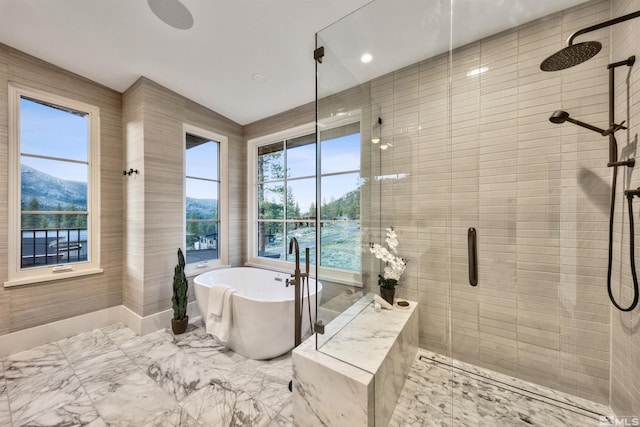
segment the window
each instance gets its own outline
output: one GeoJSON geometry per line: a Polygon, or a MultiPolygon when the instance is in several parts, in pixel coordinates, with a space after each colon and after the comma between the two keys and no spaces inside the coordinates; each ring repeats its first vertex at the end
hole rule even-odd
{"type": "Polygon", "coordinates": [[[320,219],[321,250],[320,257],[322,266],[342,270],[361,272],[360,202],[361,198],[360,189],[361,185],[360,168],[360,123],[353,123],[326,130],[320,133],[320,182],[321,196],[320,219]]]}
{"type": "Polygon", "coordinates": [[[10,182],[9,203],[9,246],[15,250],[9,250],[9,279],[5,286],[37,282],[100,272],[99,175],[99,108],[40,91],[12,84],[9,88],[10,146],[9,178],[10,182]]]}
{"type": "MultiPolygon", "coordinates": [[[[316,152],[315,133],[300,136],[257,147],[257,257],[286,260],[293,256],[288,254],[288,243],[290,238],[296,236],[301,248],[310,248],[310,264],[315,262],[316,221],[315,217],[316,189],[315,171],[316,167],[316,152]]],[[[304,249],[301,254],[301,262],[305,261],[304,249]]]]}
{"type": "MultiPolygon", "coordinates": [[[[321,131],[318,148],[316,142],[315,125],[304,126],[251,141],[253,148],[250,161],[250,174],[254,181],[254,192],[249,204],[252,223],[249,257],[252,263],[278,266],[278,262],[294,260],[288,253],[288,244],[291,237],[296,237],[301,247],[301,262],[305,261],[304,248],[310,248],[310,263],[314,264],[316,259],[317,219],[320,226],[320,265],[340,276],[340,271],[359,274],[361,269],[360,208],[360,122],[326,128],[321,131]],[[320,197],[316,196],[316,173],[319,169],[320,173],[319,185],[320,197]],[[318,198],[321,202],[319,216],[316,214],[318,198]]],[[[354,277],[350,274],[344,277],[354,277]]]]}
{"type": "Polygon", "coordinates": [[[228,243],[227,239],[226,226],[223,226],[226,215],[226,189],[223,185],[221,177],[225,175],[222,169],[221,155],[226,148],[227,138],[205,130],[185,125],[185,198],[184,202],[185,222],[185,240],[187,273],[199,271],[204,268],[226,264],[228,243]]]}

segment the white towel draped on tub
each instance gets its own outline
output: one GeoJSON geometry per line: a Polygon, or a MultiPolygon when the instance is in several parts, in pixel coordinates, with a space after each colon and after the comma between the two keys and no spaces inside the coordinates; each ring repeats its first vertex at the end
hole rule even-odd
{"type": "Polygon", "coordinates": [[[232,321],[232,296],[238,290],[226,285],[213,285],[209,291],[208,312],[206,315],[206,332],[214,336],[221,344],[226,344],[228,340],[232,321]]]}

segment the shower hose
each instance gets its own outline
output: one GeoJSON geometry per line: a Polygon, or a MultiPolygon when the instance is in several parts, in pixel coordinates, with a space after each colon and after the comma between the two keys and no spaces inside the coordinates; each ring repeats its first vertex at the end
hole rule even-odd
{"type": "Polygon", "coordinates": [[[618,310],[625,312],[631,311],[638,305],[639,296],[638,281],[636,271],[635,260],[634,223],[632,201],[634,195],[640,195],[638,192],[629,192],[625,191],[628,201],[630,235],[629,239],[630,243],[630,262],[633,284],[634,297],[632,302],[627,308],[623,307],[617,303],[613,295],[611,282],[612,264],[613,240],[614,213],[617,175],[617,165],[613,169],[609,227],[609,240],[608,263],[607,288],[609,297],[612,303],[618,310]]]}

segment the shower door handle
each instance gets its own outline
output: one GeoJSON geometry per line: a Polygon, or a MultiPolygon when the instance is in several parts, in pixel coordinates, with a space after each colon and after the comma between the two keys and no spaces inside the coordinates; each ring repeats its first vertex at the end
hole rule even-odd
{"type": "Polygon", "coordinates": [[[477,233],[475,228],[472,227],[468,229],[468,252],[469,274],[469,282],[471,286],[477,286],[478,282],[478,271],[477,248],[477,233]]]}

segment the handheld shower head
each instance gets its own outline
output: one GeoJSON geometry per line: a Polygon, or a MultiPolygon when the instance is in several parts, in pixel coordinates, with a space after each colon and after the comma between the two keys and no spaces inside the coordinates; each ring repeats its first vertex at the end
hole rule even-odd
{"type": "Polygon", "coordinates": [[[549,118],[550,122],[557,124],[561,124],[566,121],[599,133],[604,136],[609,135],[607,131],[597,127],[571,118],[568,112],[560,110],[556,110],[549,118]]]}

